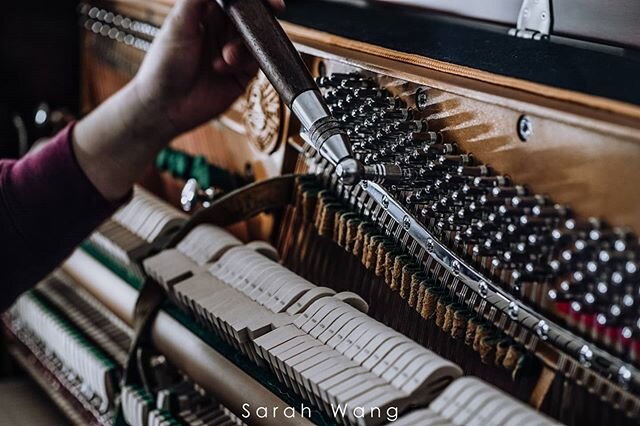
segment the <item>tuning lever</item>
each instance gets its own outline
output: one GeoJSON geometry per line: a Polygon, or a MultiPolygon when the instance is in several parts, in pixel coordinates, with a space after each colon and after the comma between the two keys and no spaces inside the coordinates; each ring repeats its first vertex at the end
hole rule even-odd
{"type": "Polygon", "coordinates": [[[341,165],[341,169],[346,170],[344,182],[350,184],[357,182],[361,166],[352,156],[348,138],[345,131],[331,114],[317,86],[302,59],[276,19],[273,13],[263,0],[218,0],[244,39],[248,48],[252,51],[262,70],[283,100],[290,108],[299,120],[309,136],[309,141],[320,154],[334,166],[341,165]]]}

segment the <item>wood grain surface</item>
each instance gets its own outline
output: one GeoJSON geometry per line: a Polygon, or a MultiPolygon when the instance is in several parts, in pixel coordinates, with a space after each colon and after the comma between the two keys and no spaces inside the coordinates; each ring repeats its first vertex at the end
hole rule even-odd
{"type": "MultiPolygon", "coordinates": [[[[569,205],[580,217],[598,216],[615,225],[627,225],[640,232],[640,168],[640,108],[628,104],[566,91],[434,62],[429,59],[383,49],[285,23],[285,30],[304,54],[306,62],[322,61],[328,71],[360,70],[379,77],[381,82],[406,99],[420,86],[428,93],[429,105],[425,113],[432,127],[499,172],[511,176],[515,182],[527,185],[536,192],[547,194],[556,202],[569,205]],[[525,142],[519,140],[516,123],[521,115],[528,115],[533,125],[533,135],[525,142]]],[[[175,140],[172,146],[196,154],[202,154],[213,163],[241,173],[250,165],[257,180],[292,171],[290,166],[284,167],[285,147],[281,142],[294,135],[297,129],[287,115],[281,122],[280,145],[272,152],[262,152],[251,139],[242,120],[247,107],[247,98],[241,98],[230,110],[217,120],[175,140]]],[[[97,50],[89,35],[84,40],[83,90],[85,110],[89,110],[124,84],[130,78],[141,58],[141,54],[126,46],[119,45],[97,50]]],[[[118,9],[155,22],[161,21],[173,0],[146,2],[134,0],[118,0],[107,3],[118,9]]],[[[149,182],[158,192],[175,201],[179,184],[166,177],[151,176],[149,182]]]]}

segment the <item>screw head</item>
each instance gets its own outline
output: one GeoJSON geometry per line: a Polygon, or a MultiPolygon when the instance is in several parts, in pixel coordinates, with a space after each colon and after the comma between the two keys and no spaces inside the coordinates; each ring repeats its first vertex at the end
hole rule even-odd
{"type": "Polygon", "coordinates": [[[363,189],[367,189],[368,187],[368,181],[366,180],[362,180],[361,179],[360,184],[363,189]]]}
{"type": "Polygon", "coordinates": [[[456,260],[454,260],[452,264],[453,274],[454,276],[458,276],[460,273],[461,266],[459,262],[456,260]]]}
{"type": "Polygon", "coordinates": [[[593,353],[589,346],[588,345],[584,345],[580,350],[579,355],[579,359],[580,363],[586,366],[590,365],[593,358],[593,353]]]}
{"type": "Polygon", "coordinates": [[[411,225],[411,221],[409,217],[410,216],[405,215],[403,218],[403,227],[406,231],[407,230],[409,229],[411,225]]]}
{"type": "Polygon", "coordinates": [[[389,204],[389,200],[387,196],[385,194],[382,199],[382,205],[384,209],[388,209],[389,204]]]}
{"type": "Polygon", "coordinates": [[[484,299],[488,296],[488,286],[484,281],[480,281],[478,284],[478,288],[480,296],[484,299]]]}
{"type": "Polygon", "coordinates": [[[511,319],[513,320],[517,320],[519,312],[519,308],[517,304],[514,302],[510,302],[508,310],[508,314],[511,319]]]}
{"type": "Polygon", "coordinates": [[[535,331],[538,336],[539,337],[543,340],[547,340],[548,338],[549,326],[544,320],[540,320],[536,325],[535,327],[535,331]]]}
{"type": "Polygon", "coordinates": [[[619,368],[618,373],[618,379],[621,384],[626,385],[631,381],[632,375],[631,371],[625,366],[623,365],[619,368]]]}
{"type": "Polygon", "coordinates": [[[528,140],[532,136],[533,130],[533,124],[531,119],[527,115],[523,115],[519,117],[517,125],[518,135],[523,142],[528,140]]]}
{"type": "Polygon", "coordinates": [[[432,239],[430,237],[427,241],[426,248],[428,252],[432,252],[434,249],[434,243],[432,239]]]}
{"type": "Polygon", "coordinates": [[[427,92],[420,88],[415,93],[415,102],[416,106],[419,111],[424,111],[426,108],[428,104],[428,97],[427,92]]]}

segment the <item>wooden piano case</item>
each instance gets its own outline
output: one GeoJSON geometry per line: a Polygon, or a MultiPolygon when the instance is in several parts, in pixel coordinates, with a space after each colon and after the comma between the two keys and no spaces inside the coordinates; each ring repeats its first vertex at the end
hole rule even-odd
{"type": "MultiPolygon", "coordinates": [[[[360,8],[316,1],[292,1],[282,19],[283,26],[296,45],[315,77],[356,72],[373,80],[418,112],[418,117],[429,121],[429,128],[499,174],[508,176],[512,182],[569,208],[577,221],[598,218],[613,227],[623,227],[637,234],[640,230],[640,168],[640,89],[636,81],[640,64],[636,56],[624,50],[593,49],[544,41],[521,40],[469,25],[382,8],[360,8]]],[[[172,148],[194,155],[203,155],[207,161],[253,181],[308,170],[300,127],[262,74],[252,81],[244,94],[224,115],[172,142],[172,148]]],[[[159,28],[173,1],[101,0],[83,6],[82,55],[82,106],[86,113],[129,81],[142,60],[153,34],[139,30],[110,35],[111,25],[100,16],[91,16],[92,8],[102,9],[159,28]]],[[[614,342],[608,341],[608,350],[624,359],[617,371],[621,377],[610,377],[612,388],[625,387],[626,366],[638,364],[637,330],[610,326],[614,342]],[[618,334],[630,332],[634,338],[619,338],[618,334]]],[[[176,205],[183,182],[160,170],[150,169],[142,184],[176,205]]],[[[265,238],[277,242],[281,237],[273,217],[263,216],[233,230],[245,239],[265,238]]],[[[544,396],[532,395],[529,401],[539,409],[544,403],[544,396]]],[[[581,319],[567,320],[566,326],[579,333],[581,319]]],[[[638,408],[637,395],[626,398],[632,412],[638,408]]],[[[541,308],[553,313],[551,303],[540,302],[541,308]]],[[[570,414],[561,420],[574,423],[570,414]]],[[[582,364],[588,369],[591,358],[582,364]]]]}

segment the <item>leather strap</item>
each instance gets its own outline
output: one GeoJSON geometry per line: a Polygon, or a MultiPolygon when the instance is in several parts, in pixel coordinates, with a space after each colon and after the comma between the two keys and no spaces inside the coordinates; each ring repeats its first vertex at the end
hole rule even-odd
{"type": "MultiPolygon", "coordinates": [[[[248,219],[258,214],[266,211],[284,207],[292,202],[295,182],[300,175],[290,174],[255,183],[234,191],[216,200],[207,208],[199,211],[176,232],[161,235],[152,244],[153,248],[147,253],[150,254],[174,246],[195,227],[204,223],[225,226],[248,219]]],[[[148,387],[148,374],[143,370],[144,360],[149,352],[150,340],[149,332],[155,316],[166,299],[166,291],[152,279],[147,278],[143,284],[136,302],[133,321],[134,335],[128,356],[122,385],[138,383],[148,387]]],[[[143,259],[136,259],[140,265],[143,259]]]]}
{"type": "Polygon", "coordinates": [[[212,205],[195,213],[189,221],[171,238],[166,247],[173,247],[186,236],[189,232],[200,224],[207,223],[223,227],[247,219],[265,211],[282,208],[293,202],[293,196],[295,180],[303,175],[289,174],[254,183],[232,192],[214,201],[212,205]]]}
{"type": "Polygon", "coordinates": [[[146,375],[138,367],[138,361],[143,355],[143,349],[148,343],[150,327],[160,307],[166,298],[165,291],[161,286],[151,279],[147,278],[143,284],[138,296],[134,310],[133,323],[133,327],[134,333],[129,351],[125,368],[124,383],[141,383],[147,385],[146,375]]]}

